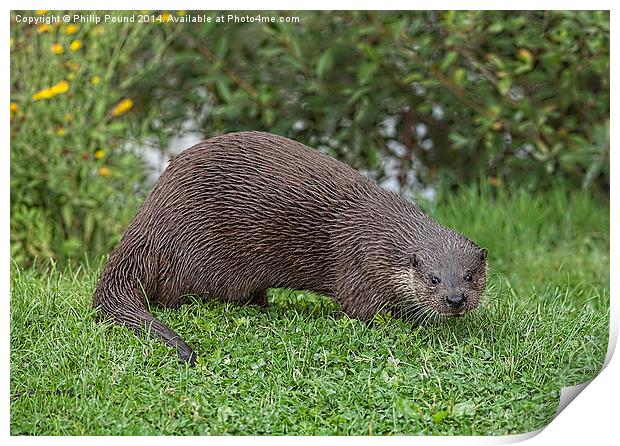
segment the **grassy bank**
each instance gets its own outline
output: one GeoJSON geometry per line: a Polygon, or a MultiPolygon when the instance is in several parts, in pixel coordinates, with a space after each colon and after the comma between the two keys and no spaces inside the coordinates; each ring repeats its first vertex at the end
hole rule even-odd
{"type": "Polygon", "coordinates": [[[13,264],[11,278],[11,433],[42,435],[161,434],[500,434],[528,432],[547,424],[557,408],[560,388],[590,379],[600,370],[607,350],[609,283],[609,206],[584,194],[569,195],[559,190],[536,196],[522,191],[493,193],[489,190],[470,189],[445,198],[430,211],[441,222],[462,231],[490,250],[489,288],[484,306],[472,316],[419,327],[397,320],[378,319],[373,327],[338,314],[330,300],[301,292],[282,290],[272,291],[270,309],[241,308],[213,302],[188,304],[178,311],[153,310],[159,318],[178,332],[201,356],[195,369],[178,363],[175,354],[155,340],[135,337],[123,328],[96,324],[90,305],[100,265],[60,271],[46,264],[24,270],[13,264]]]}

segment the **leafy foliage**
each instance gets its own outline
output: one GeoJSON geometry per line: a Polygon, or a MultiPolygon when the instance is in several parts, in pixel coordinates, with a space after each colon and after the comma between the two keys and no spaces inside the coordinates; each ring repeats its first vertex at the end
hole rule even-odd
{"type": "MultiPolygon", "coordinates": [[[[15,259],[26,262],[37,256],[62,259],[109,252],[149,188],[140,148],[155,147],[166,155],[172,139],[191,127],[206,137],[229,131],[257,129],[284,135],[321,149],[376,178],[382,185],[410,197],[421,191],[444,191],[476,180],[497,187],[504,182],[522,184],[530,189],[551,187],[561,183],[606,197],[609,189],[609,12],[588,11],[517,12],[513,11],[319,12],[260,13],[287,20],[270,23],[217,23],[218,13],[207,13],[212,22],[175,24],[164,21],[143,26],[132,24],[28,25],[11,21],[11,252],[15,259]]],[[[159,15],[181,17],[189,12],[159,15]]]]}
{"type": "MultiPolygon", "coordinates": [[[[576,187],[606,192],[609,182],[609,16],[607,12],[428,11],[420,12],[305,12],[285,14],[301,17],[301,23],[212,24],[184,28],[171,47],[171,55],[161,73],[169,90],[160,94],[171,99],[170,123],[179,118],[179,109],[191,109],[205,135],[237,130],[260,129],[285,135],[323,149],[358,168],[369,170],[380,179],[397,177],[400,192],[427,184],[455,185],[484,176],[494,183],[507,180],[542,188],[563,181],[576,187]]],[[[153,97],[146,89],[143,97],[153,97]]]]}
{"type": "Polygon", "coordinates": [[[163,34],[129,24],[96,25],[45,25],[31,26],[12,22],[11,68],[11,254],[16,261],[28,261],[35,257],[74,258],[83,259],[84,253],[99,254],[107,251],[117,242],[125,226],[136,210],[140,198],[145,196],[145,165],[130,143],[130,136],[146,136],[144,129],[153,118],[152,112],[145,112],[137,119],[129,113],[133,106],[133,86],[156,69],[165,45],[163,34]],[[140,47],[147,37],[152,46],[146,50],[140,47]]]}

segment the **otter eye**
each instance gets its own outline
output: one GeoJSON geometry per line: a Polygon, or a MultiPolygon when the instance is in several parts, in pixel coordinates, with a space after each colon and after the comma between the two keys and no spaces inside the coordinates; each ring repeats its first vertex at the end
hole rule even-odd
{"type": "Polygon", "coordinates": [[[467,274],[464,278],[465,281],[467,282],[471,282],[472,280],[472,276],[471,274],[467,274]]]}
{"type": "Polygon", "coordinates": [[[440,283],[440,279],[433,275],[430,275],[429,280],[430,278],[430,282],[434,285],[438,285],[440,283]]]}

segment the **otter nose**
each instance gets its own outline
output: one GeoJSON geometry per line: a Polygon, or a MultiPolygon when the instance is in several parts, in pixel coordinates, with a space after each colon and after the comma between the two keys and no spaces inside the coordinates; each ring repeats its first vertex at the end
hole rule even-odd
{"type": "Polygon", "coordinates": [[[453,308],[458,308],[462,306],[465,302],[465,297],[463,293],[459,293],[461,294],[452,294],[447,296],[446,299],[449,306],[453,308]]]}

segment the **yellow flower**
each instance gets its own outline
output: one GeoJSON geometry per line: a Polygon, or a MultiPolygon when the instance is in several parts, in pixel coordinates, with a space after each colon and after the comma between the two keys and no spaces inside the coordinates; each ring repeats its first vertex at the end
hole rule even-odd
{"type": "Polygon", "coordinates": [[[36,101],[39,100],[44,99],[48,99],[54,96],[50,88],[46,88],[39,91],[35,93],[32,97],[32,99],[36,101]]]}
{"type": "Polygon", "coordinates": [[[166,12],[161,15],[161,23],[167,23],[169,19],[171,16],[171,14],[167,12],[166,12]]]}
{"type": "Polygon", "coordinates": [[[178,12],[177,10],[177,15],[180,16],[184,16],[186,15],[186,11],[184,10],[179,10],[178,12]]]}
{"type": "Polygon", "coordinates": [[[75,40],[71,42],[70,47],[71,51],[75,52],[82,48],[83,44],[81,40],[75,40]]]}
{"type": "Polygon", "coordinates": [[[47,24],[43,23],[37,26],[37,31],[40,33],[50,32],[52,28],[47,24]]]}
{"type": "Polygon", "coordinates": [[[102,159],[105,155],[105,151],[101,149],[99,149],[95,151],[94,155],[96,159],[102,159]]]}
{"type": "Polygon", "coordinates": [[[60,94],[67,92],[69,89],[69,84],[66,80],[62,80],[50,88],[50,89],[53,94],[53,95],[60,94]]]}
{"type": "Polygon", "coordinates": [[[64,52],[64,50],[63,46],[57,43],[56,43],[51,46],[51,51],[56,54],[60,54],[64,52]]]}
{"type": "Polygon", "coordinates": [[[47,10],[35,10],[35,13],[38,15],[43,15],[49,11],[47,10]]]}
{"type": "Polygon", "coordinates": [[[96,85],[100,84],[101,80],[101,77],[97,75],[96,75],[92,77],[90,81],[92,85],[96,85]]]}
{"type": "Polygon", "coordinates": [[[77,63],[69,61],[70,62],[66,62],[65,65],[69,70],[73,71],[77,71],[79,67],[79,66],[77,63]]]}
{"type": "Polygon", "coordinates": [[[111,114],[113,116],[117,116],[121,115],[125,113],[133,107],[133,102],[131,99],[127,98],[122,100],[112,109],[111,114]]]}
{"type": "Polygon", "coordinates": [[[75,74],[74,73],[70,73],[67,75],[67,79],[69,80],[73,80],[75,78],[75,74]]]}
{"type": "Polygon", "coordinates": [[[17,104],[13,102],[11,102],[10,105],[10,120],[12,121],[15,115],[18,113],[19,109],[17,104]]]}
{"type": "Polygon", "coordinates": [[[65,136],[65,134],[66,132],[64,127],[60,127],[56,130],[56,134],[59,136],[65,136]]]}
{"type": "Polygon", "coordinates": [[[63,117],[63,120],[67,122],[69,122],[73,120],[74,119],[74,115],[71,113],[65,113],[63,117]]]}
{"type": "Polygon", "coordinates": [[[79,30],[79,26],[74,24],[70,24],[64,27],[64,33],[68,35],[73,34],[74,34],[79,30]]]}
{"type": "Polygon", "coordinates": [[[66,80],[62,80],[56,84],[51,87],[43,89],[35,93],[32,98],[35,100],[48,99],[58,94],[66,93],[69,89],[69,84],[66,80]]]}
{"type": "Polygon", "coordinates": [[[105,177],[109,176],[110,172],[110,170],[108,167],[104,166],[103,166],[98,169],[99,176],[105,177]]]}

